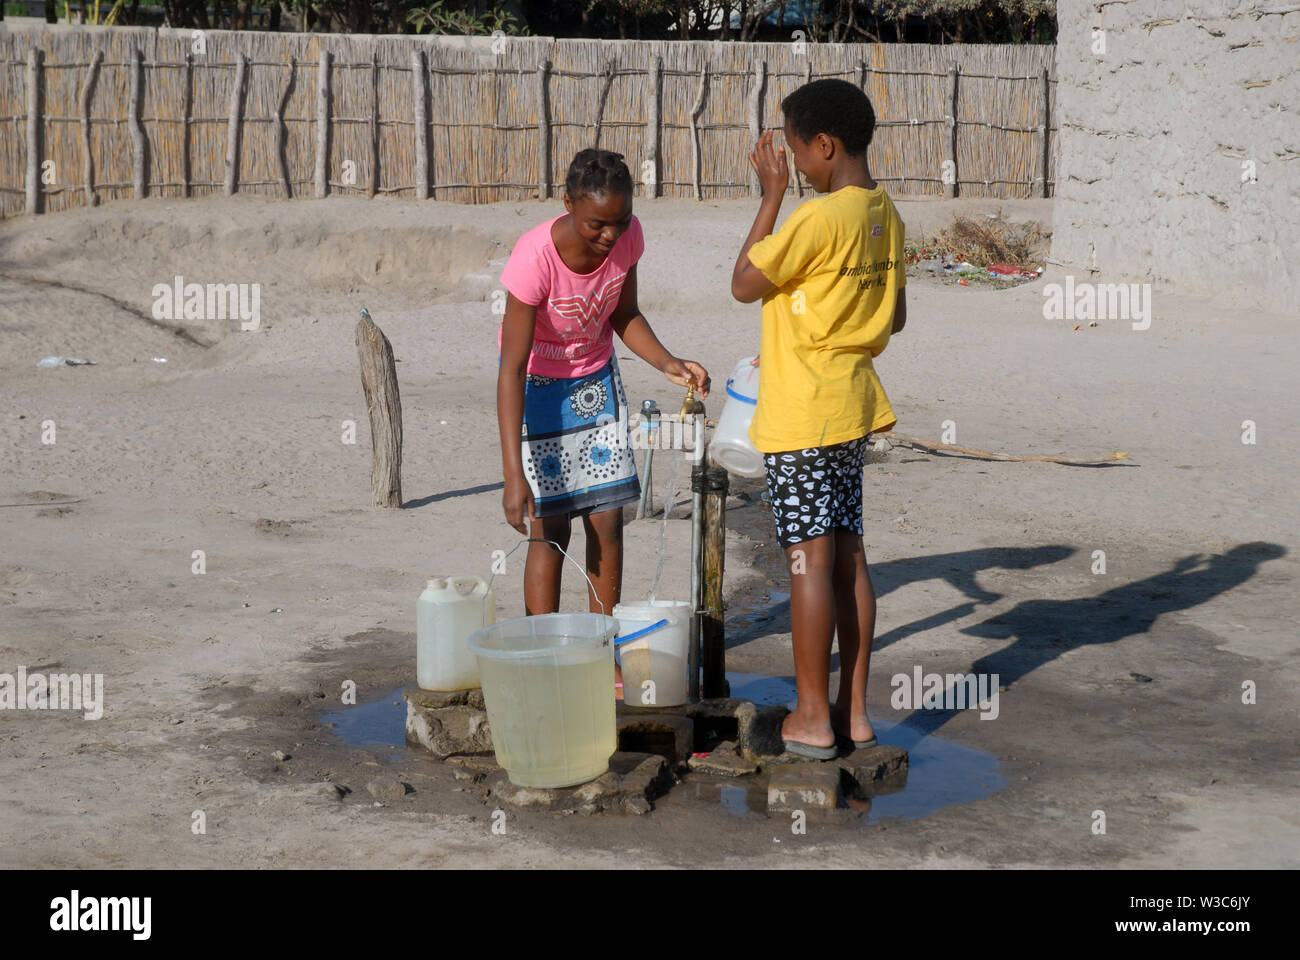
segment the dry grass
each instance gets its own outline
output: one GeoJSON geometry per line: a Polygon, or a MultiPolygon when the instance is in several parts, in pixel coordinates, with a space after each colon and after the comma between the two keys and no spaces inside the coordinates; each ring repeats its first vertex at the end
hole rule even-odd
{"type": "Polygon", "coordinates": [[[937,252],[950,255],[956,262],[967,261],[979,267],[987,267],[998,263],[1031,268],[1042,261],[1047,238],[1037,223],[1015,223],[1005,220],[1000,210],[994,220],[983,217],[977,219],[956,215],[951,226],[940,231],[933,244],[937,252]]]}

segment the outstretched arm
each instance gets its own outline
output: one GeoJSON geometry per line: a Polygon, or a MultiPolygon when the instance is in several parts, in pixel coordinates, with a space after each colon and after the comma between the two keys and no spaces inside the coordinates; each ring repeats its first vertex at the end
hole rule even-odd
{"type": "Polygon", "coordinates": [[[637,305],[637,268],[634,264],[629,270],[622,289],[619,302],[610,318],[610,324],[614,331],[635,354],[665,375],[670,382],[683,386],[693,381],[702,398],[707,397],[710,379],[706,369],[695,361],[684,361],[671,354],[657,338],[637,305]]]}

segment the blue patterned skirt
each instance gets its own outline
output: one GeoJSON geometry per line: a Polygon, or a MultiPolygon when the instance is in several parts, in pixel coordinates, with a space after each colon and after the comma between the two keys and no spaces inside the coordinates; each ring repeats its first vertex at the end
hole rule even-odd
{"type": "Polygon", "coordinates": [[[521,461],[534,498],[534,513],[539,517],[567,514],[586,514],[638,502],[641,492],[632,445],[627,403],[616,357],[611,351],[610,361],[598,371],[578,379],[526,376],[521,461]]]}

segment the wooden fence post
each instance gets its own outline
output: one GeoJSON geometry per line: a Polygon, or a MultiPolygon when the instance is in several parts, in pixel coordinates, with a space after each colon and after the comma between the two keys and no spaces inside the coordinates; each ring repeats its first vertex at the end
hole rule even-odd
{"type": "Polygon", "coordinates": [[[538,199],[546,199],[550,197],[551,165],[549,105],[548,94],[548,76],[551,65],[549,60],[544,60],[538,68],[536,76],[537,132],[538,175],[538,199]]]}
{"type": "Polygon", "coordinates": [[[190,197],[190,182],[191,174],[190,151],[190,130],[192,122],[193,55],[191,51],[185,53],[185,75],[183,95],[183,112],[181,158],[181,169],[183,196],[186,198],[190,197]]]}
{"type": "Polygon", "coordinates": [[[314,177],[315,181],[315,194],[317,198],[325,198],[328,193],[328,152],[330,121],[330,79],[332,55],[329,50],[321,50],[317,79],[316,142],[314,177]]]}
{"type": "Polygon", "coordinates": [[[726,697],[725,676],[725,643],[723,601],[723,583],[726,529],[725,524],[726,502],[729,484],[727,471],[711,462],[703,472],[705,490],[705,509],[702,582],[701,653],[702,681],[701,695],[706,698],[726,697]]]}
{"type": "Polygon", "coordinates": [[[952,199],[957,195],[957,139],[958,135],[957,116],[958,66],[954,66],[948,70],[949,83],[948,114],[947,118],[948,134],[945,145],[946,149],[947,172],[951,177],[951,182],[943,182],[945,198],[952,199]]]}
{"type": "Polygon", "coordinates": [[[224,192],[227,197],[234,195],[239,177],[239,154],[240,132],[243,92],[248,58],[241,52],[236,62],[236,72],[230,100],[228,125],[224,192]]]}
{"type": "Polygon", "coordinates": [[[378,117],[379,101],[379,70],[377,60],[377,52],[372,50],[371,59],[371,105],[369,125],[369,132],[371,144],[371,152],[370,175],[368,185],[368,196],[373,199],[378,190],[380,153],[378,117]]]}
{"type": "Polygon", "coordinates": [[[372,494],[375,505],[400,508],[402,504],[401,485],[402,418],[400,397],[393,353],[390,341],[373,321],[367,310],[363,308],[355,332],[355,340],[359,355],[363,390],[368,409],[372,442],[372,494]]]}
{"type": "MultiPolygon", "coordinates": [[[[798,170],[794,165],[791,157],[790,168],[793,173],[798,196],[803,197],[803,181],[802,176],[798,170]]],[[[811,74],[812,72],[811,61],[807,53],[805,53],[805,66],[804,77],[805,85],[811,82],[811,74]]]]}
{"type": "Polygon", "coordinates": [[[661,115],[662,108],[661,97],[663,58],[656,54],[653,59],[649,76],[650,90],[650,114],[647,129],[648,143],[643,145],[643,158],[650,160],[653,181],[648,186],[647,196],[653,198],[661,196],[660,183],[662,178],[660,169],[661,115]]]}
{"type": "Polygon", "coordinates": [[[143,71],[142,52],[136,47],[131,55],[130,96],[128,121],[132,142],[133,178],[133,195],[136,200],[145,197],[147,184],[146,179],[147,171],[146,160],[147,142],[141,119],[144,80],[143,71]]]}
{"type": "Polygon", "coordinates": [[[593,147],[599,149],[599,144],[603,115],[614,76],[615,66],[613,59],[609,59],[603,71],[604,80],[599,98],[595,117],[593,147]]]}
{"type": "Polygon", "coordinates": [[[1038,195],[1041,199],[1049,196],[1048,183],[1051,169],[1049,148],[1050,112],[1051,97],[1049,73],[1048,68],[1043,67],[1041,73],[1043,99],[1042,114],[1042,122],[1039,128],[1038,145],[1040,160],[1040,181],[1038,185],[1038,195]]]}
{"type": "Polygon", "coordinates": [[[26,213],[34,215],[42,210],[40,187],[43,70],[42,65],[43,51],[33,48],[28,51],[27,65],[26,116],[26,180],[25,185],[26,213]]]}
{"type": "Polygon", "coordinates": [[[94,174],[91,138],[90,103],[97,77],[99,67],[103,57],[103,51],[97,49],[87,70],[79,96],[79,107],[83,161],[83,185],[86,206],[96,206],[99,201],[94,189],[94,174]]]}
{"type": "MultiPolygon", "coordinates": [[[[753,72],[753,86],[750,93],[749,112],[750,139],[751,145],[757,141],[762,132],[762,97],[766,71],[766,63],[762,59],[754,63],[753,72]]],[[[756,171],[750,166],[749,178],[751,197],[757,197],[761,195],[761,188],[756,171]]]]}
{"type": "Polygon", "coordinates": [[[284,117],[287,103],[293,83],[296,61],[292,59],[287,66],[284,83],[278,100],[273,133],[273,148],[279,168],[282,194],[285,199],[291,198],[291,191],[287,158],[284,151],[285,131],[284,117]]]}
{"type": "Polygon", "coordinates": [[[701,179],[701,169],[702,161],[698,127],[698,118],[702,110],[706,93],[708,74],[707,60],[701,68],[700,79],[695,100],[692,106],[690,117],[690,124],[692,144],[692,164],[694,195],[697,201],[702,200],[701,179]]]}
{"type": "Polygon", "coordinates": [[[414,115],[416,154],[415,165],[415,191],[417,199],[426,200],[429,196],[429,181],[428,142],[429,126],[427,108],[427,73],[424,50],[415,49],[411,54],[411,67],[413,78],[412,92],[414,103],[414,115]]]}

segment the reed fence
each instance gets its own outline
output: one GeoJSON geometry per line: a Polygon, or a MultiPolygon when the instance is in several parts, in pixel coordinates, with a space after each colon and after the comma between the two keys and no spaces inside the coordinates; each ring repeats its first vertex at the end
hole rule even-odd
{"type": "MultiPolygon", "coordinates": [[[[476,203],[556,195],[572,154],[590,145],[624,153],[641,195],[710,199],[756,195],[758,188],[746,156],[760,130],[781,127],[780,99],[811,78],[842,77],[869,93],[878,124],[870,155],[873,174],[897,195],[1048,197],[1055,181],[1053,46],[668,42],[337,35],[129,28],[0,31],[0,211],[38,213],[123,197],[181,197],[239,193],[322,197],[332,194],[393,195],[476,203]]],[[[808,186],[792,171],[791,191],[806,194],[808,186]]]]}

